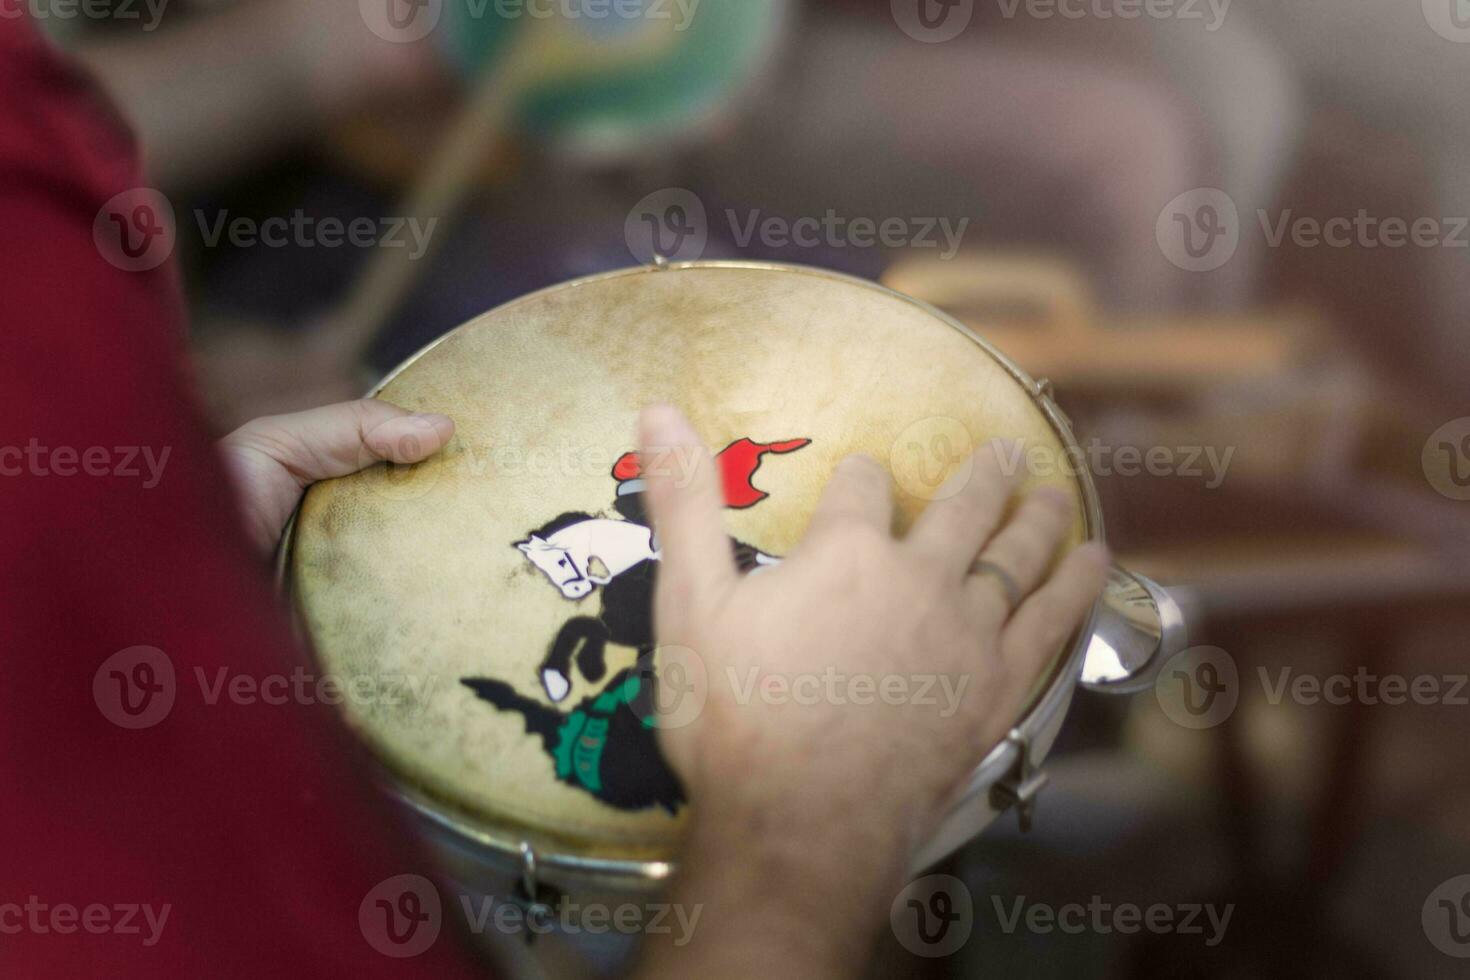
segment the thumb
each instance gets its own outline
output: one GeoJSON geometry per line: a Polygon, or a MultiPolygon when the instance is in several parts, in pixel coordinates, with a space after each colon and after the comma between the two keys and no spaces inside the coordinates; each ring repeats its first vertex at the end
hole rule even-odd
{"type": "Polygon", "coordinates": [[[454,422],[445,415],[434,413],[408,413],[387,403],[373,402],[399,414],[388,418],[362,433],[361,448],[377,460],[401,464],[410,464],[420,462],[437,453],[448,443],[454,432],[454,422]]]}
{"type": "Polygon", "coordinates": [[[276,462],[302,486],[316,481],[344,476],[381,461],[403,464],[420,462],[443,448],[454,434],[454,423],[447,417],[435,414],[415,414],[381,400],[362,399],[291,414],[253,420],[221,441],[226,448],[254,451],[276,462]]]}
{"type": "Polygon", "coordinates": [[[737,573],[729,540],[723,524],[724,499],[716,462],[685,418],[671,405],[655,405],[645,408],[640,417],[639,438],[642,474],[648,483],[648,498],[662,553],[661,591],[673,587],[697,602],[722,592],[736,581],[737,573]]]}

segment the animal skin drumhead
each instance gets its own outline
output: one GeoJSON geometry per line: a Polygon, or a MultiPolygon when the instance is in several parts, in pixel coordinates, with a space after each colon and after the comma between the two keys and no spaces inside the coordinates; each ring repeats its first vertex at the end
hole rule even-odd
{"type": "Polygon", "coordinates": [[[1069,443],[1010,368],[958,326],[918,303],[873,285],[811,269],[714,263],[620,272],[536,293],[473,320],[417,356],[384,382],[377,396],[411,410],[448,414],[457,433],[443,454],[414,467],[375,467],[310,489],[292,531],[288,568],[297,607],[322,672],[339,683],[349,724],[413,794],[496,839],[597,858],[667,858],[686,810],[681,788],[658,755],[653,705],[664,691],[648,608],[659,555],[644,507],[634,433],[639,407],[660,400],[680,406],[719,459],[726,500],[726,523],[743,570],[777,561],[797,544],[827,480],[844,455],[866,452],[893,474],[900,534],[973,450],[992,453],[995,436],[1015,438],[1028,489],[1048,482],[1071,492],[1078,512],[1071,544],[1088,533],[1083,486],[1065,464],[1069,443]]]}

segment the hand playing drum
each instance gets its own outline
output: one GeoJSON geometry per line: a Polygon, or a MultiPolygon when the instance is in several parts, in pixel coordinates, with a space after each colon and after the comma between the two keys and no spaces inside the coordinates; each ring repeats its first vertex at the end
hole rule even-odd
{"type": "Polygon", "coordinates": [[[645,453],[678,452],[695,462],[683,487],[669,471],[651,480],[650,501],[663,546],[663,575],[655,603],[658,642],[700,659],[709,682],[703,710],[692,723],[662,731],[664,748],[697,809],[682,859],[686,875],[675,883],[676,900],[704,906],[707,928],[676,956],[668,945],[650,951],[651,971],[708,976],[859,975],[866,956],[860,942],[900,888],[911,857],[908,844],[930,835],[957,784],[1003,738],[1046,662],[1083,620],[1103,586],[1109,557],[1098,543],[1074,550],[1052,573],[1051,560],[1072,522],[1068,496],[1046,486],[1006,516],[1017,479],[1002,472],[998,453],[982,452],[968,474],[926,510],[902,540],[891,534],[894,512],[890,475],[873,459],[855,455],[842,462],[819,502],[805,536],[788,560],[766,574],[741,577],[729,556],[714,465],[683,418],[666,406],[643,413],[645,453]],[[836,680],[812,697],[795,700],[795,685],[816,677],[836,680]],[[943,697],[919,692],[925,681],[944,688],[943,697]],[[802,923],[805,938],[792,943],[792,922],[802,923]],[[781,840],[767,850],[760,842],[774,832],[781,840]],[[773,697],[773,680],[792,690],[773,697]]]}

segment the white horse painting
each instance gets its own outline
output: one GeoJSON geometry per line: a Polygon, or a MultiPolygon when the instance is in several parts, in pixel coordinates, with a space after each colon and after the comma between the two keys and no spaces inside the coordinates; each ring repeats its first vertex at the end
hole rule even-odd
{"type": "Polygon", "coordinates": [[[536,567],[569,599],[578,600],[590,594],[596,586],[608,584],[612,579],[645,560],[659,560],[660,554],[654,543],[652,529],[629,521],[594,518],[574,524],[544,538],[535,536],[517,546],[536,567]],[[594,570],[594,560],[602,567],[594,570]]]}
{"type": "MultiPolygon", "coordinates": [[[[598,517],[584,511],[562,513],[514,545],[566,600],[580,602],[600,590],[603,608],[595,614],[576,614],[563,623],[538,671],[543,689],[552,702],[561,702],[569,695],[574,664],[591,684],[602,681],[606,673],[605,649],[611,644],[634,649],[640,662],[650,662],[654,652],[653,597],[657,572],[651,562],[661,561],[660,548],[645,509],[642,464],[636,453],[627,453],[616,462],[612,474],[617,483],[614,507],[622,519],[598,517]]],[[[807,438],[762,444],[744,437],[733,442],[717,455],[725,506],[736,511],[751,508],[769,496],[752,483],[765,455],[794,453],[811,443],[807,438]]],[[[780,559],[732,538],[730,558],[743,574],[756,574],[780,563],[780,559]]],[[[503,710],[528,710],[527,706],[484,679],[478,679],[477,693],[503,710]]]]}

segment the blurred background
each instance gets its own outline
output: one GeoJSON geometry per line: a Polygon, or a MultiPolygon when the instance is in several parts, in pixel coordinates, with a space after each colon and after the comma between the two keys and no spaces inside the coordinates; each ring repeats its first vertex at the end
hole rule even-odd
{"type": "Polygon", "coordinates": [[[954,313],[1056,389],[1100,484],[1110,540],[1124,562],[1173,588],[1191,610],[1197,672],[1123,703],[1079,693],[1033,833],[1021,836],[1009,818],[941,870],[964,881],[975,902],[974,934],[954,954],[923,958],[886,935],[873,974],[922,977],[1463,977],[1470,922],[1470,740],[1466,627],[1470,622],[1470,334],[1469,6],[1462,0],[355,0],[129,0],[106,17],[45,16],[44,24],[98,73],[137,128],[155,186],[171,207],[190,300],[200,385],[220,433],[251,417],[355,396],[402,358],[477,313],[537,288],[663,256],[771,259],[821,266],[883,281],[954,313]],[[1073,931],[1010,918],[1020,905],[1233,908],[1225,928],[1118,930],[1106,914],[1073,931]]]}

